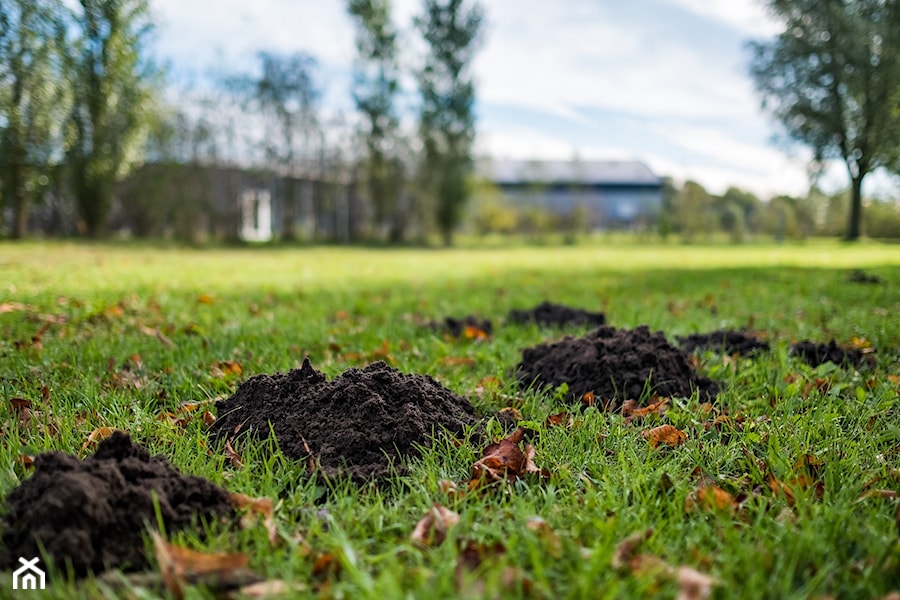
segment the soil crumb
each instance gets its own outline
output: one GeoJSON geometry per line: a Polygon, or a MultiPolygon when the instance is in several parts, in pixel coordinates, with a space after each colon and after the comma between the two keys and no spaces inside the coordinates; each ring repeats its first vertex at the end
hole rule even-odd
{"type": "Polygon", "coordinates": [[[859,350],[842,348],[832,339],[826,344],[806,340],[795,343],[791,347],[791,353],[800,357],[808,364],[814,368],[826,362],[830,362],[840,365],[849,365],[855,367],[862,366],[872,359],[870,354],[866,354],[859,350]]]}
{"type": "Polygon", "coordinates": [[[540,344],[523,350],[523,357],[517,368],[517,377],[522,388],[532,385],[556,387],[564,383],[569,387],[569,400],[583,400],[586,394],[591,393],[598,408],[616,410],[625,399],[648,400],[651,395],[688,397],[696,388],[703,399],[713,400],[718,392],[718,385],[709,379],[698,376],[692,366],[691,357],[686,351],[669,344],[662,332],[651,332],[647,326],[643,325],[633,329],[619,329],[609,326],[602,326],[581,337],[568,336],[557,342],[540,344]]]}
{"type": "Polygon", "coordinates": [[[456,338],[464,337],[477,338],[493,335],[493,325],[491,319],[481,319],[474,315],[467,315],[461,318],[451,317],[449,316],[444,318],[443,322],[432,322],[431,328],[435,330],[443,330],[448,332],[452,336],[456,338]]]}
{"type": "Polygon", "coordinates": [[[599,326],[607,324],[605,314],[601,312],[592,312],[582,309],[545,301],[528,310],[520,310],[514,309],[509,312],[509,321],[517,324],[536,323],[542,326],[556,326],[579,325],[599,326]]]}
{"type": "Polygon", "coordinates": [[[860,269],[855,269],[848,274],[847,278],[847,282],[866,285],[880,285],[884,283],[884,281],[881,277],[867,273],[860,269]]]}
{"type": "Polygon", "coordinates": [[[34,473],[8,494],[2,522],[2,550],[0,554],[0,569],[9,570],[18,567],[18,557],[38,557],[42,546],[60,570],[70,564],[74,574],[79,577],[113,568],[139,570],[148,567],[142,536],[148,525],[155,528],[158,523],[153,498],[158,499],[159,510],[167,534],[234,514],[228,492],[203,478],[183,475],[161,455],[150,456],[146,449],[132,442],[127,434],[116,432],[100,443],[94,454],[84,460],[61,452],[46,452],[34,458],[34,473]]]}
{"type": "Polygon", "coordinates": [[[748,355],[760,351],[768,351],[770,347],[768,343],[753,336],[737,330],[717,330],[712,332],[703,334],[694,334],[677,338],[679,345],[688,352],[694,352],[698,350],[708,350],[719,353],[748,355]]]}
{"type": "Polygon", "coordinates": [[[446,389],[429,376],[404,374],[380,361],[361,369],[351,368],[330,381],[320,372],[314,369],[307,358],[301,367],[290,372],[255,376],[243,383],[229,399],[215,403],[219,417],[211,430],[215,442],[250,436],[257,440],[266,440],[272,430],[284,456],[297,460],[313,458],[326,476],[348,475],[358,483],[390,475],[392,463],[396,472],[403,473],[402,459],[416,453],[416,445],[429,446],[433,436],[445,429],[455,435],[463,434],[465,426],[475,424],[474,410],[469,401],[446,389]]]}

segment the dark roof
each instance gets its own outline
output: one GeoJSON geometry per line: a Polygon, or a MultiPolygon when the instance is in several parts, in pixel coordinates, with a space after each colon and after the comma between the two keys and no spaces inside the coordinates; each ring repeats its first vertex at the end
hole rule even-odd
{"type": "Polygon", "coordinates": [[[637,160],[625,161],[532,161],[502,159],[479,162],[476,168],[478,174],[497,184],[525,184],[532,183],[555,184],[570,184],[574,183],[591,184],[661,185],[661,178],[654,174],[646,164],[637,160]]]}

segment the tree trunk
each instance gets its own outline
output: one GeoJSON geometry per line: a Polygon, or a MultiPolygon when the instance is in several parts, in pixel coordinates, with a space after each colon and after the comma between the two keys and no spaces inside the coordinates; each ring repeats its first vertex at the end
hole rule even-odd
{"type": "Polygon", "coordinates": [[[861,173],[855,177],[851,177],[852,184],[851,188],[852,192],[851,196],[849,217],[847,230],[844,239],[847,241],[856,241],[860,238],[861,221],[862,205],[861,186],[865,173],[861,173]]]}

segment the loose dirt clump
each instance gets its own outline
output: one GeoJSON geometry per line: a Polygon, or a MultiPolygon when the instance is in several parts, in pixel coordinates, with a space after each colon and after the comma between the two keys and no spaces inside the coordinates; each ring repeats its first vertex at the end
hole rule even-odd
{"type": "Polygon", "coordinates": [[[791,353],[798,356],[814,368],[826,362],[830,362],[840,365],[849,365],[855,367],[863,366],[870,358],[871,354],[866,354],[859,350],[842,348],[832,339],[826,344],[806,340],[795,343],[791,348],[791,353]]]}
{"type": "Polygon", "coordinates": [[[698,350],[708,350],[728,354],[735,354],[748,355],[760,351],[768,351],[770,347],[768,343],[744,332],[733,330],[717,330],[706,334],[694,334],[676,338],[681,348],[688,352],[694,352],[698,350]]]}
{"type": "Polygon", "coordinates": [[[320,372],[314,369],[307,358],[301,367],[290,372],[255,376],[243,383],[229,399],[215,403],[219,417],[212,429],[212,436],[217,442],[250,436],[258,440],[266,440],[272,430],[281,450],[287,457],[297,460],[313,458],[326,476],[348,475],[358,483],[388,475],[392,465],[397,472],[403,472],[402,459],[417,453],[416,445],[429,446],[433,437],[445,429],[455,435],[463,435],[464,428],[475,423],[474,410],[468,401],[443,387],[430,376],[404,374],[382,362],[373,363],[362,369],[351,368],[330,381],[320,372]]]}
{"type": "Polygon", "coordinates": [[[161,455],[151,456],[145,448],[132,442],[127,434],[116,432],[100,443],[95,453],[85,460],[60,452],[46,452],[34,458],[34,474],[9,493],[6,499],[6,511],[0,523],[3,549],[0,553],[0,569],[9,570],[17,567],[17,557],[38,557],[42,546],[60,569],[70,565],[74,574],[79,577],[113,568],[138,570],[149,566],[141,534],[148,528],[157,526],[156,501],[167,534],[234,514],[228,492],[203,478],[183,475],[161,455]]]}
{"type": "Polygon", "coordinates": [[[525,388],[533,383],[542,387],[555,387],[567,383],[570,400],[594,398],[596,406],[615,411],[625,399],[648,400],[652,395],[688,397],[697,389],[703,398],[713,400],[719,390],[715,382],[697,375],[687,352],[670,344],[661,332],[651,333],[648,327],[643,325],[633,329],[619,329],[609,326],[600,327],[581,337],[568,336],[557,342],[540,344],[523,350],[523,357],[517,368],[520,385],[525,388]]]}
{"type": "Polygon", "coordinates": [[[605,313],[599,312],[592,312],[577,308],[545,301],[529,310],[511,310],[508,317],[510,322],[518,324],[535,323],[542,326],[556,326],[579,325],[598,326],[605,325],[606,321],[605,313]]]}
{"type": "Polygon", "coordinates": [[[880,285],[884,283],[884,281],[880,276],[869,274],[864,271],[859,269],[855,269],[848,274],[847,278],[847,282],[866,285],[880,285]]]}
{"type": "Polygon", "coordinates": [[[491,319],[481,319],[474,315],[467,315],[461,318],[451,317],[449,316],[444,318],[443,322],[432,322],[430,327],[434,330],[443,330],[448,332],[452,336],[456,338],[463,337],[477,338],[487,336],[491,336],[493,332],[493,325],[491,319]]]}

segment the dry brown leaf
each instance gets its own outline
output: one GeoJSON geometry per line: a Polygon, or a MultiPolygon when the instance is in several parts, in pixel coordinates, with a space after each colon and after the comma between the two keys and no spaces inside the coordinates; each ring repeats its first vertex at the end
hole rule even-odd
{"type": "Polygon", "coordinates": [[[869,489],[860,495],[857,499],[857,501],[862,501],[862,500],[875,498],[880,499],[888,499],[892,500],[900,497],[900,493],[893,490],[883,489],[869,489]]]}
{"type": "Polygon", "coordinates": [[[243,509],[247,509],[247,513],[241,518],[241,526],[246,529],[255,526],[261,516],[263,520],[263,524],[267,531],[270,544],[275,545],[279,539],[277,529],[274,520],[274,503],[272,499],[268,498],[254,498],[241,493],[232,493],[228,496],[230,501],[236,508],[243,509]]]}
{"type": "Polygon", "coordinates": [[[711,595],[713,586],[716,584],[716,580],[710,576],[700,572],[692,568],[684,566],[679,566],[676,570],[675,576],[679,586],[679,592],[676,598],[678,600],[707,600],[711,595]]]}
{"type": "Polygon", "coordinates": [[[117,432],[127,433],[123,430],[112,427],[97,427],[89,435],[87,439],[84,443],[81,450],[83,452],[93,445],[111,436],[113,433],[117,432]]]}
{"type": "Polygon", "coordinates": [[[668,407],[669,402],[669,398],[661,398],[655,397],[652,403],[641,408],[636,401],[630,399],[623,402],[621,410],[625,423],[629,423],[634,420],[640,419],[651,414],[663,415],[668,407]]]}
{"type": "Polygon", "coordinates": [[[208,410],[203,413],[202,417],[204,422],[208,427],[212,427],[216,420],[216,417],[208,410]]]}
{"type": "Polygon", "coordinates": [[[484,595],[484,587],[483,582],[471,579],[471,574],[475,571],[486,561],[492,559],[505,553],[505,546],[499,541],[491,544],[469,540],[465,541],[459,540],[457,563],[455,567],[455,574],[457,589],[461,594],[470,597],[480,597],[484,595]]]}
{"type": "Polygon", "coordinates": [[[267,580],[241,587],[238,592],[242,597],[255,598],[262,598],[294,596],[305,592],[308,590],[307,586],[299,582],[289,583],[282,580],[267,580]]]}
{"type": "Polygon", "coordinates": [[[442,365],[447,366],[468,366],[476,364],[476,360],[471,357],[463,357],[445,356],[439,359],[439,361],[442,365]]]}
{"type": "Polygon", "coordinates": [[[250,558],[244,553],[204,553],[171,544],[165,541],[157,531],[151,531],[151,536],[154,546],[154,551],[165,587],[177,599],[183,598],[185,585],[190,582],[207,579],[229,579],[231,575],[238,574],[233,579],[240,580],[246,577],[244,571],[250,558]]]}
{"type": "Polygon", "coordinates": [[[772,475],[770,473],[768,480],[768,485],[772,493],[777,496],[782,495],[784,496],[789,505],[793,506],[795,502],[795,497],[792,488],[787,484],[777,479],[772,475]]]}
{"type": "Polygon", "coordinates": [[[158,340],[165,346],[171,348],[175,348],[175,343],[158,329],[141,324],[138,327],[139,331],[145,335],[156,338],[158,340]]]}
{"type": "Polygon", "coordinates": [[[490,336],[487,332],[480,328],[475,326],[466,325],[463,330],[463,337],[467,339],[480,341],[489,340],[490,336]]]}
{"type": "Polygon", "coordinates": [[[24,409],[32,409],[32,402],[27,399],[19,397],[13,397],[8,400],[13,410],[18,411],[24,409]]]}
{"type": "Polygon", "coordinates": [[[674,447],[683,443],[687,438],[687,434],[671,425],[667,424],[647,430],[641,432],[642,437],[648,440],[651,446],[655,448],[660,444],[662,444],[674,447]]]}
{"type": "Polygon", "coordinates": [[[618,570],[631,566],[632,560],[638,555],[638,551],[644,542],[652,536],[654,531],[651,527],[649,529],[632,533],[619,543],[616,547],[611,560],[611,564],[613,568],[618,570]]]}
{"type": "Polygon", "coordinates": [[[231,443],[231,439],[227,439],[225,446],[225,452],[226,456],[230,461],[232,465],[236,468],[242,468],[243,464],[241,456],[235,451],[231,443]]]}
{"type": "Polygon", "coordinates": [[[688,513],[694,510],[728,510],[737,508],[737,502],[733,495],[714,484],[702,485],[686,498],[685,505],[685,509],[688,513]]]}
{"type": "Polygon", "coordinates": [[[591,391],[584,393],[581,399],[582,404],[586,407],[594,406],[595,402],[595,394],[591,391]]]}
{"type": "Polygon", "coordinates": [[[526,528],[535,533],[540,540],[547,554],[554,558],[560,558],[562,554],[562,540],[559,534],[551,528],[547,522],[542,517],[530,517],[526,522],[526,528]]]}
{"type": "Polygon", "coordinates": [[[412,543],[422,547],[432,547],[440,545],[446,538],[448,531],[458,523],[460,519],[459,514],[435,502],[423,518],[419,520],[410,536],[412,543]]]}

